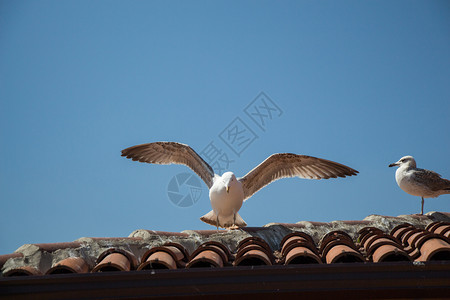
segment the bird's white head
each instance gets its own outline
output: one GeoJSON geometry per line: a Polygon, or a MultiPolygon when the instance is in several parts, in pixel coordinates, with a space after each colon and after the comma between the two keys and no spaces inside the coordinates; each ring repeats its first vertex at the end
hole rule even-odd
{"type": "Polygon", "coordinates": [[[413,157],[411,156],[405,156],[400,159],[400,160],[395,163],[390,164],[389,167],[400,166],[400,167],[404,166],[409,167],[416,168],[416,163],[413,157]]]}
{"type": "Polygon", "coordinates": [[[226,188],[227,194],[229,191],[230,187],[234,186],[237,182],[237,179],[233,172],[226,172],[221,176],[226,188]]]}

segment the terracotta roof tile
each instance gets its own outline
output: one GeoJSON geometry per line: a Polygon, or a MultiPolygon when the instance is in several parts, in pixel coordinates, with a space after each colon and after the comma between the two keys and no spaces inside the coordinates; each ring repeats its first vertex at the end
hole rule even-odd
{"type": "Polygon", "coordinates": [[[3,274],[3,276],[8,277],[22,276],[37,275],[42,275],[42,272],[35,267],[29,266],[22,266],[15,268],[11,269],[3,274]]]}
{"type": "Polygon", "coordinates": [[[95,238],[81,238],[73,242],[23,245],[13,253],[0,256],[1,272],[3,276],[49,275],[68,273],[77,273],[144,270],[164,268],[169,270],[191,268],[235,268],[239,266],[310,264],[322,264],[374,262],[401,261],[411,264],[415,261],[450,260],[450,213],[432,212],[424,216],[412,215],[395,217],[372,215],[361,221],[335,221],[327,223],[302,221],[294,224],[286,223],[271,223],[261,227],[249,227],[236,230],[188,230],[181,232],[170,232],[147,230],[136,230],[127,237],[95,238]]]}
{"type": "Polygon", "coordinates": [[[170,269],[183,268],[189,260],[189,256],[185,248],[181,244],[169,242],[161,246],[154,247],[145,252],[141,259],[141,263],[137,270],[150,269],[164,269],[162,268],[170,269]]]}
{"type": "Polygon", "coordinates": [[[40,250],[48,252],[53,252],[57,250],[72,248],[77,248],[81,246],[81,243],[79,242],[64,242],[62,243],[53,243],[37,244],[33,244],[38,247],[39,247],[40,250]]]}
{"type": "Polygon", "coordinates": [[[200,248],[198,252],[193,257],[187,265],[186,267],[189,268],[210,267],[214,267],[218,268],[224,266],[224,258],[218,250],[217,248],[211,247],[206,247],[204,248],[200,248]]]}
{"type": "Polygon", "coordinates": [[[450,237],[449,235],[450,233],[450,223],[446,222],[436,222],[429,225],[433,225],[428,228],[427,226],[427,230],[431,232],[443,235],[447,237],[450,237]]]}
{"type": "Polygon", "coordinates": [[[243,239],[238,245],[238,249],[235,260],[234,265],[239,266],[244,266],[267,265],[271,265],[275,262],[275,258],[273,252],[269,246],[262,238],[255,236],[243,239]]]}
{"type": "Polygon", "coordinates": [[[67,258],[62,260],[57,263],[50,269],[45,273],[48,274],[54,274],[75,273],[85,273],[89,272],[89,266],[83,258],[79,257],[69,257],[67,258]]]}
{"type": "Polygon", "coordinates": [[[318,264],[322,263],[322,262],[319,256],[319,253],[313,239],[305,233],[301,232],[295,232],[289,234],[285,236],[281,242],[281,248],[282,260],[284,264],[311,264],[315,263],[318,264]]]}
{"type": "Polygon", "coordinates": [[[424,241],[420,244],[418,249],[420,250],[421,256],[416,259],[416,261],[425,261],[446,260],[450,260],[450,241],[448,238],[437,235],[431,234],[427,238],[423,239],[424,241]]]}

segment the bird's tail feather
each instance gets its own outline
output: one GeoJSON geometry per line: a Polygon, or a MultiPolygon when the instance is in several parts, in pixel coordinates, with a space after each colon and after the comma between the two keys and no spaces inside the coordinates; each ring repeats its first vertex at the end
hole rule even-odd
{"type": "Polygon", "coordinates": [[[235,213],[236,217],[236,222],[237,223],[233,224],[239,227],[243,227],[247,226],[247,224],[243,219],[238,213],[235,213]]]}
{"type": "Polygon", "coordinates": [[[228,228],[233,227],[231,226],[235,225],[239,227],[244,227],[248,225],[246,223],[238,213],[234,214],[236,215],[236,219],[235,224],[232,224],[232,221],[229,221],[224,224],[217,224],[217,216],[212,209],[211,211],[206,214],[200,218],[200,220],[206,223],[217,227],[228,228]]]}
{"type": "Polygon", "coordinates": [[[217,216],[212,209],[211,211],[204,215],[205,216],[200,217],[200,220],[206,223],[214,226],[219,227],[219,224],[217,224],[217,216]]]}

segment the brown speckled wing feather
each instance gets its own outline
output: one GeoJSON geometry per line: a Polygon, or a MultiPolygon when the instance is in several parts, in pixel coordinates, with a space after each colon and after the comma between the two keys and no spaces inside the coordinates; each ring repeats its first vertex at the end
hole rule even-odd
{"type": "Polygon", "coordinates": [[[433,171],[428,170],[424,169],[418,169],[418,168],[414,170],[414,180],[419,183],[425,185],[433,191],[446,190],[450,190],[450,181],[441,177],[441,175],[433,171]]]}
{"type": "Polygon", "coordinates": [[[287,177],[298,177],[308,179],[324,179],[356,175],[358,171],[341,164],[327,160],[309,156],[286,153],[273,154],[243,177],[238,179],[243,184],[244,194],[244,199],[247,199],[259,190],[265,186],[276,180],[287,177]]]}
{"type": "Polygon", "coordinates": [[[192,148],[184,144],[173,142],[155,142],[153,143],[143,144],[135,146],[122,150],[122,155],[135,161],[157,164],[180,164],[185,165],[192,169],[207,185],[209,189],[213,183],[214,172],[210,165],[203,160],[192,148]]]}

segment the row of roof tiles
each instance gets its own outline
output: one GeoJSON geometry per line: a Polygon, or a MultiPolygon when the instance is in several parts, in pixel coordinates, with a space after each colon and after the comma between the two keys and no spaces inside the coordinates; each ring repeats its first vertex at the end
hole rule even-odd
{"type": "Polygon", "coordinates": [[[444,260],[450,261],[450,213],[430,213],[425,216],[416,215],[395,217],[371,216],[362,221],[346,221],[326,223],[302,222],[294,224],[269,224],[264,227],[225,231],[188,231],[177,233],[142,230],[135,231],[127,238],[84,238],[69,243],[35,244],[24,245],[14,253],[0,256],[3,277],[13,276],[118,271],[212,267],[220,268],[230,266],[309,264],[352,262],[421,261],[444,260]]]}

